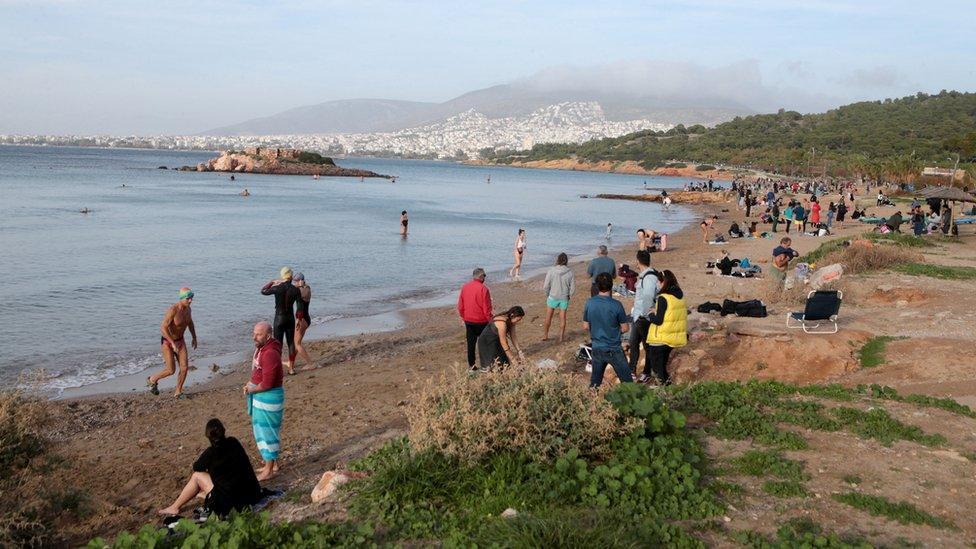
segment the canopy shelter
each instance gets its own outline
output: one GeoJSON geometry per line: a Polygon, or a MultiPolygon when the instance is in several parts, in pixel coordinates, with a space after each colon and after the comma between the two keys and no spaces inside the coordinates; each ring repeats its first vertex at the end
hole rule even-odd
{"type": "Polygon", "coordinates": [[[920,194],[927,199],[934,199],[954,201],[965,202],[976,202],[976,197],[956,187],[936,186],[930,186],[921,190],[920,194]]]}

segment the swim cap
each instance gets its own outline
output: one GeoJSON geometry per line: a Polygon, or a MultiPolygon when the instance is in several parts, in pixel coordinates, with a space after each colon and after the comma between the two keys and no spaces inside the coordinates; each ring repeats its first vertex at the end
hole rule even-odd
{"type": "Polygon", "coordinates": [[[296,274],[295,274],[293,278],[294,281],[304,281],[305,279],[304,274],[300,272],[296,274]]]}
{"type": "Polygon", "coordinates": [[[179,299],[184,299],[193,298],[194,294],[192,290],[187,287],[182,287],[179,292],[179,299]]]}
{"type": "Polygon", "coordinates": [[[292,279],[292,269],[289,267],[282,267],[280,271],[280,275],[282,279],[288,280],[292,279]]]}

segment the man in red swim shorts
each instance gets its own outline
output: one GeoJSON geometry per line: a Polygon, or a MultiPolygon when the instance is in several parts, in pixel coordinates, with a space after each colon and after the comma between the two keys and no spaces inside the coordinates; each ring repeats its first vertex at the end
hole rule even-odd
{"type": "Polygon", "coordinates": [[[179,398],[184,396],[183,387],[188,371],[188,353],[184,337],[185,332],[188,328],[192,337],[191,344],[193,348],[197,349],[197,339],[191,313],[191,306],[194,294],[190,288],[185,287],[180,289],[178,302],[169,307],[160,326],[161,336],[161,350],[165,365],[163,370],[147,378],[147,385],[151,393],[155,395],[159,394],[158,381],[175,373],[175,361],[179,360],[179,373],[174,397],[179,398]]]}

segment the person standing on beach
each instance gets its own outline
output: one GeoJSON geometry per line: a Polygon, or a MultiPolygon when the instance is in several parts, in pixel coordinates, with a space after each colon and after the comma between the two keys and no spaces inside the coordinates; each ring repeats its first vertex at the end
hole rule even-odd
{"type": "MultiPolygon", "coordinates": [[[[310,286],[306,283],[304,275],[301,272],[294,275],[293,280],[293,285],[299,290],[299,294],[296,298],[295,303],[295,330],[294,341],[296,354],[304,360],[306,369],[311,366],[311,359],[303,344],[303,339],[306,332],[310,325],[311,319],[309,308],[311,296],[311,291],[310,286]]],[[[294,375],[294,361],[288,365],[288,375],[294,375]]]]}
{"type": "Polygon", "coordinates": [[[408,225],[409,221],[407,211],[403,210],[400,217],[400,236],[407,236],[408,232],[408,225]]]}
{"type": "Polygon", "coordinates": [[[490,291],[484,283],[486,276],[485,270],[479,267],[474,269],[470,280],[462,286],[458,297],[457,310],[462,323],[465,327],[468,365],[470,369],[475,369],[476,349],[476,344],[482,332],[494,316],[490,291]]]}
{"type": "Polygon", "coordinates": [[[639,273],[635,288],[635,294],[633,306],[631,312],[631,323],[629,344],[630,350],[628,363],[632,372],[636,373],[642,347],[645,353],[645,374],[639,382],[647,381],[646,376],[650,370],[649,363],[649,350],[646,343],[647,332],[650,325],[647,317],[655,302],[658,284],[656,271],[650,267],[651,258],[650,253],[646,250],[637,252],[636,257],[639,269],[639,273]]]}
{"type": "Polygon", "coordinates": [[[616,263],[613,259],[608,257],[608,248],[604,245],[598,246],[598,253],[597,257],[591,260],[587,268],[587,273],[591,280],[591,288],[590,292],[591,296],[595,296],[598,292],[595,281],[596,277],[602,273],[606,273],[610,275],[612,280],[616,275],[616,263]]]}
{"type": "Polygon", "coordinates": [[[252,371],[250,380],[243,386],[244,394],[247,400],[247,412],[251,419],[256,445],[264,461],[264,465],[256,477],[260,481],[266,480],[278,472],[277,462],[280,451],[280,430],[282,423],[285,397],[283,389],[283,379],[281,355],[282,345],[272,334],[272,326],[263,320],[254,326],[252,338],[256,347],[252,359],[252,371]]]}
{"type": "Polygon", "coordinates": [[[633,378],[621,345],[621,335],[628,332],[630,328],[630,318],[626,313],[621,302],[612,298],[611,294],[613,282],[609,275],[603,273],[597,277],[598,295],[590,298],[585,304],[583,316],[583,329],[590,333],[592,354],[592,370],[589,387],[594,388],[602,384],[606,367],[608,364],[613,368],[620,382],[632,382],[633,378]]]}
{"type": "MultiPolygon", "coordinates": [[[[550,268],[544,280],[543,291],[546,295],[546,316],[544,322],[543,341],[547,341],[554,312],[558,309],[561,323],[559,342],[563,342],[565,337],[567,314],[570,298],[575,292],[575,275],[568,266],[568,255],[560,252],[556,259],[556,265],[550,268]]],[[[615,269],[612,260],[610,265],[615,269]]]]}
{"type": "Polygon", "coordinates": [[[516,279],[516,280],[520,278],[520,271],[523,260],[526,247],[526,232],[524,228],[519,228],[513,251],[514,259],[514,264],[509,273],[510,277],[516,279]]]}
{"type": "Polygon", "coordinates": [[[300,291],[292,282],[292,269],[284,266],[280,271],[280,279],[269,281],[261,290],[261,295],[273,295],[275,299],[275,313],[273,329],[273,338],[280,342],[287,341],[290,352],[288,370],[293,371],[294,360],[297,353],[294,339],[295,333],[295,325],[294,304],[300,296],[300,291]]]}
{"type": "Polygon", "coordinates": [[[191,312],[191,306],[194,296],[193,292],[188,286],[179,290],[179,301],[169,307],[160,326],[161,336],[161,351],[165,365],[163,370],[147,378],[147,385],[151,393],[155,395],[159,395],[158,384],[159,380],[174,374],[177,359],[179,363],[179,373],[174,397],[183,398],[183,387],[188,371],[188,352],[184,338],[185,332],[188,328],[192,336],[191,345],[195,351],[197,347],[197,338],[191,312]]]}
{"type": "Polygon", "coordinates": [[[779,204],[773,201],[771,207],[771,213],[770,211],[771,219],[771,223],[772,225],[771,232],[776,234],[778,225],[781,212],[780,211],[779,204]]]}
{"type": "MultiPolygon", "coordinates": [[[[687,344],[687,307],[683,298],[683,293],[673,272],[669,270],[657,273],[659,288],[656,309],[649,317],[650,324],[646,341],[650,349],[649,365],[659,384],[663,386],[671,383],[667,368],[667,364],[674,348],[682,347],[687,344]]],[[[641,378],[646,380],[648,376],[646,369],[641,378]]]]}

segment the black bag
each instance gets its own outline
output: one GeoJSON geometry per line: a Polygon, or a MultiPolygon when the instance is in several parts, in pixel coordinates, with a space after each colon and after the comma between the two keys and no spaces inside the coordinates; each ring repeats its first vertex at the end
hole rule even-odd
{"type": "Polygon", "coordinates": [[[722,306],[717,303],[711,302],[705,302],[697,307],[697,312],[707,314],[713,311],[722,311],[722,306]]]}
{"type": "Polygon", "coordinates": [[[750,300],[742,302],[738,302],[726,299],[723,303],[721,311],[722,316],[726,316],[732,314],[742,317],[746,317],[763,318],[768,316],[765,305],[759,300],[750,300]]]}

